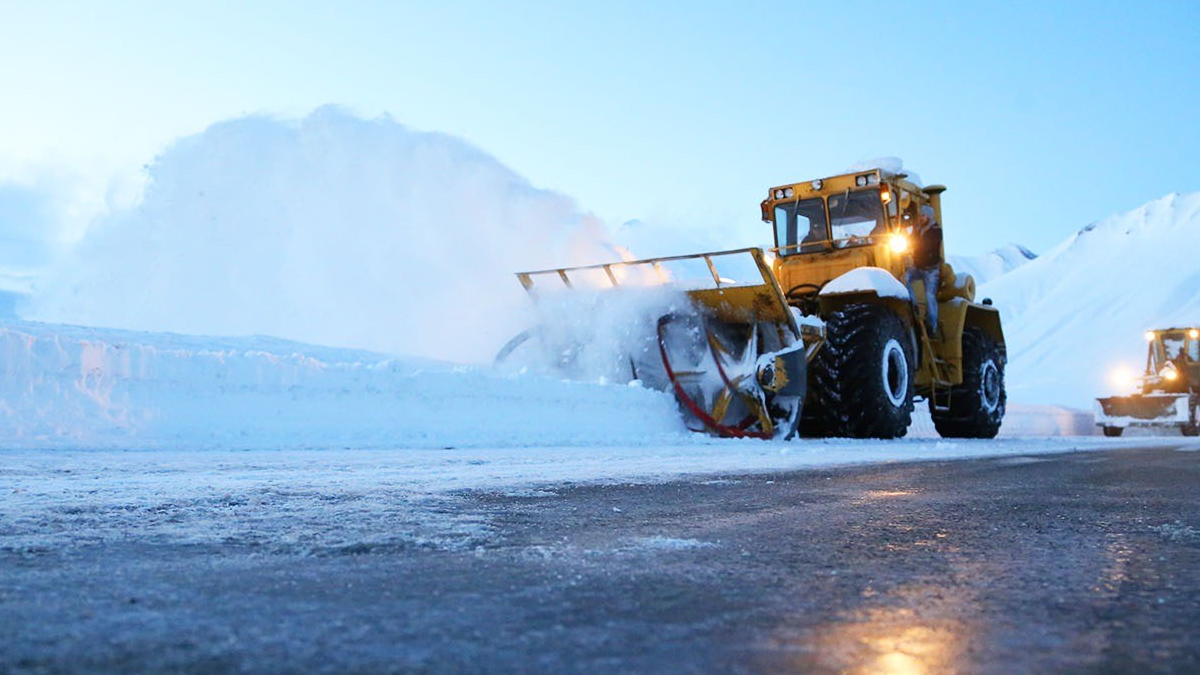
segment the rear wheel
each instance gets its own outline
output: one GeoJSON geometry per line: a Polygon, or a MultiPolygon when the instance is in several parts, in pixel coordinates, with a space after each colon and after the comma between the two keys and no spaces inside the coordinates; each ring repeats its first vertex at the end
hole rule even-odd
{"type": "Polygon", "coordinates": [[[1109,437],[1118,437],[1123,434],[1124,428],[1122,427],[1105,426],[1102,428],[1104,436],[1109,437]]]}
{"type": "Polygon", "coordinates": [[[996,436],[1001,425],[1006,407],[1006,395],[1004,383],[1005,358],[1000,347],[990,335],[976,327],[967,327],[962,333],[962,356],[963,382],[950,390],[950,410],[946,412],[935,412],[931,415],[936,428],[942,437],[953,438],[992,438],[996,436]]]}
{"type": "Polygon", "coordinates": [[[895,438],[904,436],[911,422],[915,357],[912,333],[903,320],[886,306],[870,304],[854,304],[832,313],[826,321],[826,342],[819,352],[815,384],[818,389],[816,396],[825,413],[820,423],[827,425],[829,435],[863,438],[895,438]]]}

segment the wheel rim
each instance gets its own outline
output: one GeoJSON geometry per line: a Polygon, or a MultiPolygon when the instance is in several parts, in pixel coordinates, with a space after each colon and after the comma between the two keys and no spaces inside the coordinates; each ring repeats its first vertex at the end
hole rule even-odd
{"type": "Polygon", "coordinates": [[[999,407],[1000,391],[1000,380],[999,371],[994,361],[988,360],[981,366],[981,382],[980,386],[981,404],[984,410],[990,413],[995,411],[999,407]]]}
{"type": "Polygon", "coordinates": [[[883,350],[881,365],[881,376],[883,389],[892,405],[899,407],[903,405],[907,397],[909,376],[906,356],[902,347],[898,341],[893,338],[888,341],[883,350]]]}

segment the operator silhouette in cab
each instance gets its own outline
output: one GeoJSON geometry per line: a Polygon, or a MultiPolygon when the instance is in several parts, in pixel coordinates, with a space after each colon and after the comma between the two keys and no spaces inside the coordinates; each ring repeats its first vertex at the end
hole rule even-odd
{"type": "Polygon", "coordinates": [[[911,263],[905,274],[905,284],[914,303],[916,303],[916,295],[914,291],[914,282],[920,279],[923,283],[926,301],[926,326],[931,339],[938,339],[938,307],[936,298],[941,264],[942,230],[936,219],[933,207],[924,204],[918,210],[915,225],[911,229],[912,245],[911,263]]]}

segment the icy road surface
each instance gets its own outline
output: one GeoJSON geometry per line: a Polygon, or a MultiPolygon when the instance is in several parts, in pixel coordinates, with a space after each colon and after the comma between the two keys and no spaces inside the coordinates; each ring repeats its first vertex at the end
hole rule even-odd
{"type": "Polygon", "coordinates": [[[1200,520],[1200,443],[1179,437],[1124,442],[876,443],[795,443],[785,455],[778,444],[721,443],[689,448],[470,451],[90,452],[0,452],[0,672],[121,672],[835,673],[1196,672],[1200,661],[1193,629],[1200,617],[1200,520]],[[783,471],[788,468],[905,456],[991,456],[985,459],[783,471]],[[646,480],[672,472],[715,471],[734,465],[760,468],[660,482],[646,480]],[[1076,445],[1090,452],[1050,454],[1076,445]]]}
{"type": "Polygon", "coordinates": [[[0,449],[0,544],[6,551],[51,552],[84,544],[145,540],[181,544],[248,544],[274,551],[308,554],[343,548],[421,544],[452,546],[477,534],[474,524],[430,504],[458,490],[535,491],[547,483],[659,482],[679,477],[731,473],[779,472],[816,467],[900,461],[1008,456],[1147,445],[1179,446],[1181,437],[1113,439],[1097,438],[978,441],[900,441],[806,440],[787,442],[697,440],[692,445],[649,447],[504,448],[357,450],[57,451],[0,449]]]}

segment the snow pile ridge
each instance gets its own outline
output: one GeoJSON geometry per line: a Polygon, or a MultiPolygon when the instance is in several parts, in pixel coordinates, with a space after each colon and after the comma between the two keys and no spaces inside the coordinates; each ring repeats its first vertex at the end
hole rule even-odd
{"type": "Polygon", "coordinates": [[[9,447],[231,448],[328,447],[510,447],[552,445],[583,446],[615,442],[636,445],[665,440],[677,443],[683,431],[673,400],[665,394],[634,387],[602,386],[526,377],[498,377],[485,370],[415,359],[385,359],[375,354],[262,339],[215,339],[96,330],[17,322],[0,326],[0,432],[9,447]]]}

